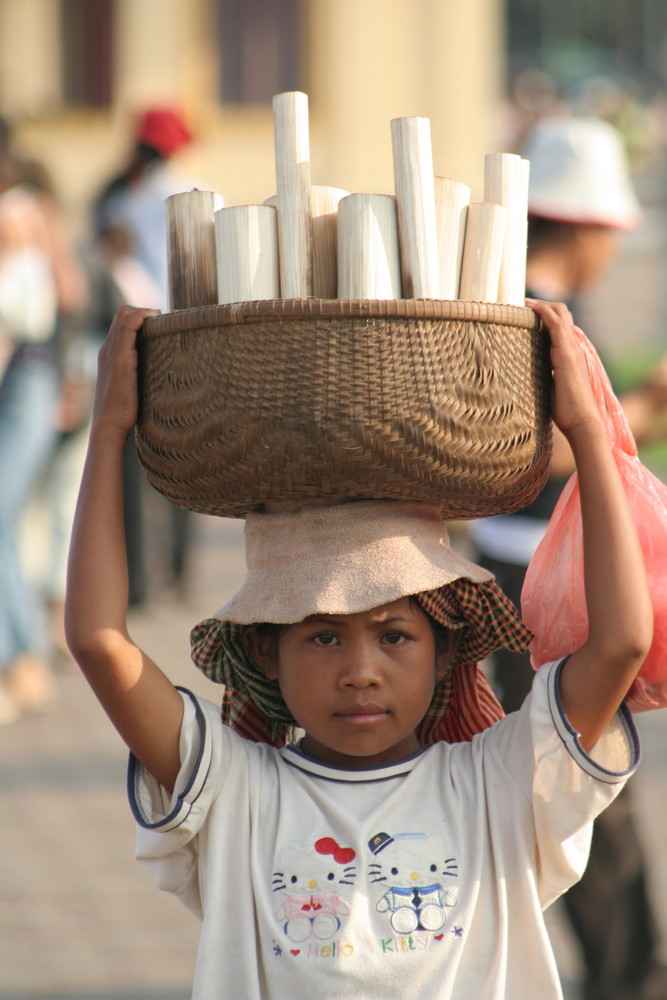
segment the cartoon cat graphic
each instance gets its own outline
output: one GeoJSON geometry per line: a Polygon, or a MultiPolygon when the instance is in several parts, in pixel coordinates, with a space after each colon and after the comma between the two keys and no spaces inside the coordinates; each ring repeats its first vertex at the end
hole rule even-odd
{"type": "Polygon", "coordinates": [[[436,834],[404,833],[392,835],[382,832],[371,838],[368,844],[375,860],[369,863],[368,872],[371,883],[381,885],[386,889],[376,904],[377,912],[390,914],[390,924],[395,933],[404,934],[419,930],[434,932],[440,930],[447,920],[446,908],[456,905],[456,894],[442,884],[444,879],[456,877],[458,867],[454,858],[446,858],[443,838],[436,834]]]}
{"type": "Polygon", "coordinates": [[[337,933],[341,925],[340,917],[350,912],[349,905],[333,886],[353,886],[356,878],[355,851],[351,848],[340,847],[332,837],[322,837],[311,846],[289,845],[283,848],[279,855],[281,870],[273,872],[273,891],[284,894],[275,916],[282,921],[285,934],[293,942],[303,943],[312,937],[321,941],[331,940],[337,933]]]}

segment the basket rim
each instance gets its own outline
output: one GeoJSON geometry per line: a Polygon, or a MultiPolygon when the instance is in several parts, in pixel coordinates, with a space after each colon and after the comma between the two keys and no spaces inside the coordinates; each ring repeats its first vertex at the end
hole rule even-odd
{"type": "Polygon", "coordinates": [[[148,318],[144,324],[143,333],[149,336],[258,322],[268,323],[296,319],[412,319],[469,321],[516,327],[534,331],[541,327],[541,319],[531,308],[506,304],[461,300],[421,299],[376,299],[350,300],[309,298],[291,299],[257,300],[220,305],[205,306],[168,312],[148,318]]]}

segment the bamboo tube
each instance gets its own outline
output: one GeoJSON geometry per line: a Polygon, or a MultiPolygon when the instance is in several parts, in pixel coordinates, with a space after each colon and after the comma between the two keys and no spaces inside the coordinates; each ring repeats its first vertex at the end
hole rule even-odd
{"type": "MultiPolygon", "coordinates": [[[[323,298],[337,298],[337,207],[341,199],[350,193],[343,189],[329,186],[310,185],[310,201],[312,224],[313,296],[323,298]]],[[[263,204],[278,208],[278,196],[274,195],[264,200],[263,204]]]]}
{"type": "Polygon", "coordinates": [[[405,298],[440,297],[432,147],[429,119],[405,117],[391,120],[391,126],[394,178],[396,195],[403,290],[405,298]]]}
{"type": "Polygon", "coordinates": [[[278,229],[281,293],[282,298],[306,297],[313,294],[312,244],[312,222],[310,206],[310,163],[308,121],[308,96],[299,92],[288,92],[274,96],[273,106],[276,175],[278,206],[278,229]]]}
{"type": "Polygon", "coordinates": [[[215,231],[217,258],[217,276],[218,300],[220,304],[245,301],[275,299],[280,298],[276,209],[268,206],[248,205],[223,208],[215,213],[215,231]]]}
{"type": "Polygon", "coordinates": [[[312,220],[313,254],[313,295],[322,298],[336,298],[338,281],[337,276],[337,211],[340,200],[350,193],[337,187],[313,185],[310,190],[310,200],[312,220]]]}
{"type": "Polygon", "coordinates": [[[515,296],[517,305],[525,305],[528,238],[528,207],[529,195],[530,161],[525,158],[521,158],[520,166],[519,195],[520,208],[517,212],[516,219],[515,251],[517,255],[516,264],[516,292],[515,296]]]}
{"type": "Polygon", "coordinates": [[[366,194],[351,194],[341,200],[338,206],[338,298],[343,299],[401,299],[401,271],[396,206],[395,199],[388,195],[366,194]]]}
{"type": "Polygon", "coordinates": [[[462,182],[435,176],[435,193],[439,270],[439,285],[440,297],[444,299],[455,299],[459,297],[459,286],[468,207],[471,195],[471,188],[462,182]]]}
{"type": "Polygon", "coordinates": [[[194,190],[168,196],[165,201],[165,211],[167,235],[167,256],[170,310],[175,310],[217,303],[217,281],[214,212],[223,206],[223,198],[214,192],[194,190]]]}
{"type": "Polygon", "coordinates": [[[515,154],[495,153],[486,155],[484,162],[484,200],[502,205],[508,210],[507,229],[502,257],[499,285],[498,301],[523,306],[525,299],[525,286],[527,239],[527,218],[529,162],[515,154]]]}
{"type": "Polygon", "coordinates": [[[493,302],[497,303],[501,261],[507,222],[508,210],[501,206],[487,202],[469,204],[462,263],[459,296],[462,300],[493,302]]]}

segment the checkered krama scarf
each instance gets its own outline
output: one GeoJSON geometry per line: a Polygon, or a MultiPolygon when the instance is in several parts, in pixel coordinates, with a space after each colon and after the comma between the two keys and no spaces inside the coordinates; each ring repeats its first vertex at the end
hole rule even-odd
{"type": "MultiPolygon", "coordinates": [[[[437,623],[447,629],[463,630],[454,663],[448,673],[436,686],[431,703],[417,733],[422,744],[468,740],[503,717],[504,713],[477,662],[502,646],[517,652],[526,651],[532,636],[520,619],[514,606],[493,580],[480,583],[461,578],[436,590],[426,591],[414,595],[421,607],[437,623]]],[[[249,655],[242,638],[246,626],[210,617],[198,624],[190,633],[193,663],[211,680],[225,685],[222,704],[222,721],[248,740],[283,746],[297,723],[289,712],[276,681],[269,680],[249,655]]]]}

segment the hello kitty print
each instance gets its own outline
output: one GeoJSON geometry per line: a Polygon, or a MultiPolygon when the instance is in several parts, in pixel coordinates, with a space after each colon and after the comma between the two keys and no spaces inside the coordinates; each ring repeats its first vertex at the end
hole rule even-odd
{"type": "Polygon", "coordinates": [[[363,864],[354,848],[340,843],[328,833],[310,842],[284,845],[276,855],[277,865],[272,874],[272,888],[276,903],[274,912],[278,932],[272,949],[277,957],[342,959],[372,950],[387,955],[409,954],[442,945],[447,937],[463,937],[463,929],[451,920],[457,903],[458,863],[446,852],[445,838],[439,834],[380,831],[369,839],[363,864]]]}
{"type": "Polygon", "coordinates": [[[273,892],[279,895],[280,901],[275,914],[281,923],[284,934],[292,943],[303,943],[309,940],[326,941],[333,939],[340,930],[342,920],[350,911],[350,904],[342,893],[355,884],[357,872],[355,861],[356,853],[352,848],[340,846],[333,838],[327,836],[319,839],[311,845],[288,845],[280,853],[280,870],[273,872],[273,892]]]}
{"type": "Polygon", "coordinates": [[[371,838],[368,845],[374,859],[368,866],[370,884],[383,886],[383,892],[376,905],[377,912],[387,913],[392,930],[401,935],[419,930],[436,932],[445,926],[447,918],[447,909],[456,905],[456,893],[444,884],[457,877],[458,867],[454,858],[446,858],[443,837],[436,835],[427,836],[421,833],[402,833],[392,836],[383,831],[371,838]]]}

